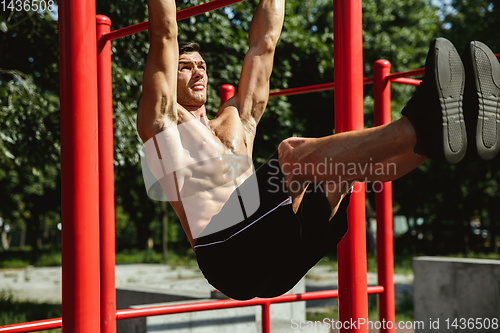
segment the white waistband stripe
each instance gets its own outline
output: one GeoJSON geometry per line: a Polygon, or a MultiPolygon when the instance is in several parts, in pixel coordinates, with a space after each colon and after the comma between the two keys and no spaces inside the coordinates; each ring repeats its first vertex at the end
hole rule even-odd
{"type": "Polygon", "coordinates": [[[254,221],[240,230],[223,240],[205,244],[197,245],[194,246],[194,248],[203,247],[217,244],[222,243],[226,241],[245,230],[255,223],[274,211],[275,210],[280,207],[285,205],[289,205],[293,203],[292,202],[291,197],[288,197],[288,198],[278,205],[264,214],[254,221]]]}

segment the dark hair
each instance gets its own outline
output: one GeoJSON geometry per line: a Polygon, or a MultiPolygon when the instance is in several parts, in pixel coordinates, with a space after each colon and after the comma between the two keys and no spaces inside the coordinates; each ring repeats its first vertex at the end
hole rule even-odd
{"type": "Polygon", "coordinates": [[[200,47],[199,44],[192,42],[179,42],[179,56],[185,53],[194,52],[198,52],[200,51],[200,47]]]}

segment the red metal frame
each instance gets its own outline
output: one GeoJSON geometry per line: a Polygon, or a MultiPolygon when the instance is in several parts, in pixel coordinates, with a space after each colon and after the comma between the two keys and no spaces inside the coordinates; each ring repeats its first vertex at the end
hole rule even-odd
{"type": "MultiPolygon", "coordinates": [[[[311,292],[299,294],[285,295],[272,299],[255,299],[244,302],[232,300],[227,300],[150,308],[117,311],[114,319],[118,320],[134,318],[145,316],[177,313],[219,309],[233,307],[261,305],[263,310],[263,332],[269,332],[270,327],[269,308],[270,304],[288,302],[324,299],[338,297],[339,290],[311,292]]],[[[390,228],[384,232],[386,240],[381,242],[381,233],[377,233],[377,243],[381,245],[385,244],[389,249],[382,251],[378,248],[379,286],[366,288],[368,294],[379,294],[381,298],[386,297],[388,303],[395,298],[390,294],[394,287],[393,283],[383,278],[382,274],[386,274],[386,277],[391,278],[390,272],[393,268],[392,247],[392,221],[388,217],[392,207],[390,195],[386,193],[384,207],[386,211],[384,221],[377,229],[390,228]]],[[[373,78],[364,78],[364,84],[378,82],[383,86],[385,85],[385,90],[375,88],[375,104],[379,104],[379,100],[383,98],[385,102],[381,102],[385,106],[379,109],[385,113],[383,123],[388,122],[390,118],[390,108],[386,107],[390,104],[390,96],[387,92],[389,87],[388,81],[399,81],[401,72],[384,76],[378,74],[373,78]],[[385,94],[379,92],[384,90],[385,94]]],[[[0,332],[9,332],[13,333],[30,332],[59,328],[62,326],[62,318],[51,319],[18,324],[8,325],[0,327],[0,332]]],[[[385,302],[381,300],[379,307],[380,315],[380,320],[390,320],[394,312],[389,306],[385,311],[381,308],[385,302]]],[[[408,72],[404,75],[414,75],[413,72],[408,72]]],[[[382,215],[381,211],[377,210],[378,216],[382,215]]],[[[230,87],[228,91],[235,91],[230,87]]],[[[286,95],[285,89],[282,93],[286,95]]]]}
{"type": "MultiPolygon", "coordinates": [[[[381,333],[395,333],[395,296],[393,276],[394,272],[393,245],[393,225],[392,182],[382,183],[383,189],[376,189],[376,208],[377,228],[376,243],[378,284],[384,287],[384,293],[379,295],[379,320],[382,322],[392,322],[392,325],[384,325],[380,330],[381,333]]],[[[390,63],[385,60],[377,60],[374,65],[374,108],[375,126],[391,123],[391,103],[390,80],[388,79],[390,72],[390,63]]]]}
{"type": "MultiPolygon", "coordinates": [[[[152,316],[173,314],[190,312],[212,310],[240,307],[257,306],[262,306],[262,332],[266,333],[270,333],[270,322],[269,309],[271,304],[327,299],[338,297],[338,290],[330,290],[326,291],[309,292],[298,294],[289,294],[269,299],[255,298],[247,301],[227,300],[221,300],[177,305],[163,306],[135,309],[118,310],[116,313],[116,320],[120,320],[138,318],[148,316],[152,316]]],[[[61,328],[62,318],[55,319],[18,324],[4,326],[0,328],[0,332],[18,333],[39,331],[47,329],[61,328]]],[[[368,294],[379,294],[384,292],[384,288],[380,286],[367,287],[368,294]]]]}
{"type": "MultiPolygon", "coordinates": [[[[193,7],[187,8],[178,12],[176,17],[177,21],[218,9],[231,5],[236,3],[246,1],[244,0],[214,0],[209,2],[198,5],[193,7]]],[[[148,29],[149,21],[145,21],[131,26],[116,30],[108,34],[104,37],[106,41],[112,40],[133,34],[148,29]]]]}
{"type": "Polygon", "coordinates": [[[220,104],[221,106],[228,100],[235,95],[235,88],[233,85],[227,84],[225,84],[220,87],[220,104]]]}
{"type": "MultiPolygon", "coordinates": [[[[59,3],[61,96],[61,134],[63,249],[63,317],[0,327],[0,332],[29,332],[63,327],[70,332],[82,333],[93,332],[116,333],[116,320],[154,315],[258,305],[262,306],[263,332],[270,332],[269,308],[271,304],[339,297],[339,291],[335,290],[281,296],[273,299],[254,299],[244,302],[228,300],[140,309],[116,311],[114,235],[113,134],[111,88],[111,60],[110,41],[147,29],[148,21],[110,32],[111,20],[101,15],[95,16],[95,4],[89,0],[65,1],[59,3]]],[[[379,311],[380,320],[394,321],[394,300],[392,234],[392,186],[385,182],[383,191],[377,197],[377,251],[379,286],[366,288],[366,259],[364,197],[364,184],[356,185],[349,209],[349,232],[339,246],[340,321],[367,317],[367,294],[380,294],[379,311]]],[[[375,83],[375,121],[377,125],[390,122],[390,82],[418,85],[420,81],[406,77],[423,75],[424,69],[389,74],[390,64],[386,61],[377,61],[373,78],[362,79],[361,0],[334,0],[335,58],[336,62],[335,81],[341,82],[335,92],[336,132],[363,129],[363,107],[362,94],[363,84],[375,83]]],[[[227,6],[244,0],[214,0],[176,13],[178,20],[227,6]]],[[[270,97],[298,94],[333,89],[334,83],[270,92],[270,97]]],[[[234,87],[222,86],[221,103],[234,95],[234,87]]],[[[367,332],[367,328],[360,328],[359,332],[367,332]]]]}
{"type": "MultiPolygon", "coordinates": [[[[335,81],[340,82],[335,89],[335,125],[336,133],[363,129],[364,125],[363,112],[363,74],[361,9],[362,5],[362,0],[334,0],[334,37],[335,81]]],[[[339,312],[339,318],[342,323],[355,318],[363,318],[368,319],[368,300],[366,288],[362,287],[367,285],[365,196],[364,183],[355,183],[348,210],[349,230],[338,246],[339,312]]],[[[358,327],[358,332],[368,332],[368,326],[358,327]]],[[[341,332],[349,332],[353,330],[349,327],[340,329],[341,332]]]]}
{"type": "Polygon", "coordinates": [[[99,210],[97,112],[97,80],[95,3],[91,1],[61,1],[58,8],[59,14],[60,55],[61,147],[62,201],[62,271],[63,287],[62,294],[63,304],[62,313],[65,330],[74,333],[100,332],[99,303],[99,210]]]}
{"type": "Polygon", "coordinates": [[[294,88],[285,89],[277,91],[274,91],[270,92],[269,97],[287,96],[307,93],[324,91],[327,90],[331,90],[335,87],[334,83],[324,83],[326,84],[321,84],[309,86],[294,88]]]}
{"type": "Polygon", "coordinates": [[[100,243],[101,249],[100,256],[101,312],[101,333],[116,333],[116,322],[115,318],[116,310],[115,265],[115,211],[114,188],[114,162],[113,129],[112,88],[111,57],[111,43],[100,38],[110,32],[111,20],[103,15],[97,15],[96,20],[97,30],[97,72],[99,92],[98,96],[99,110],[99,160],[100,176],[99,180],[100,200],[100,243]]]}

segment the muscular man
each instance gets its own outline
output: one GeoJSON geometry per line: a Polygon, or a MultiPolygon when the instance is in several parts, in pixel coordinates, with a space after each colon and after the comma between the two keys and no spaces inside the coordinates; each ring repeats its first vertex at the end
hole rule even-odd
{"type": "Polygon", "coordinates": [[[267,104],[274,54],[284,21],[284,0],[261,0],[255,12],[249,32],[249,49],[244,60],[237,94],[221,106],[215,119],[208,120],[206,113],[207,66],[195,43],[178,43],[175,0],[148,0],[150,19],[149,26],[150,48],[143,78],[143,96],[139,105],[137,124],[139,134],[144,143],[143,169],[147,190],[160,189],[172,205],[195,252],[200,268],[209,282],[227,296],[237,299],[278,296],[292,288],[308,270],[337,244],[347,231],[346,209],[348,205],[352,181],[389,181],[399,178],[431,157],[450,163],[458,163],[467,152],[490,160],[498,151],[499,124],[500,65],[485,44],[472,42],[464,54],[465,71],[460,57],[451,43],[443,38],[432,42],[426,63],[426,73],[422,85],[403,111],[404,117],[388,125],[320,138],[288,138],[280,144],[275,155],[254,173],[251,161],[256,128],[267,104]],[[467,137],[476,143],[467,145],[467,137]],[[467,106],[464,120],[463,103],[467,106]]]}

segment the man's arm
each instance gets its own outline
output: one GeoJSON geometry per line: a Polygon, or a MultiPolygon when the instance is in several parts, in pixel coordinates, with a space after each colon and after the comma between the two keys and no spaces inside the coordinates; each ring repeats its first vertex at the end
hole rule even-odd
{"type": "Polygon", "coordinates": [[[149,31],[150,47],[143,75],[143,94],[139,106],[137,120],[137,128],[141,139],[145,142],[155,135],[171,125],[177,124],[177,102],[176,98],[177,92],[178,50],[176,12],[175,0],[148,0],[149,16],[149,31]]]}
{"type": "Polygon", "coordinates": [[[285,5],[285,0],[261,0],[257,8],[251,23],[249,34],[249,49],[245,57],[242,69],[237,98],[238,98],[240,116],[243,122],[253,127],[257,125],[266,107],[269,95],[269,81],[272,72],[275,48],[281,33],[284,19],[285,5]]]}

